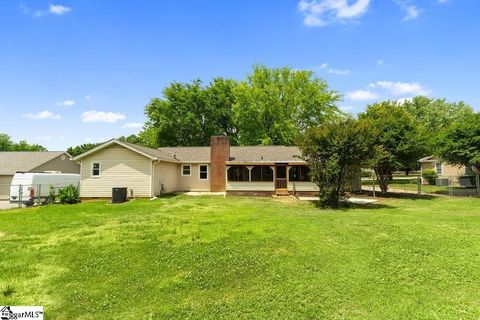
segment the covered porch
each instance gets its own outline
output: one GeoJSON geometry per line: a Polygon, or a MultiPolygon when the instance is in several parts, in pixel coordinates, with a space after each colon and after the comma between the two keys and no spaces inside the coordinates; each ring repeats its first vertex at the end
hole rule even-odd
{"type": "Polygon", "coordinates": [[[274,195],[293,195],[299,192],[309,194],[314,194],[317,190],[316,186],[311,182],[308,175],[309,169],[305,162],[231,162],[227,162],[226,167],[226,194],[249,195],[263,196],[274,195]]]}

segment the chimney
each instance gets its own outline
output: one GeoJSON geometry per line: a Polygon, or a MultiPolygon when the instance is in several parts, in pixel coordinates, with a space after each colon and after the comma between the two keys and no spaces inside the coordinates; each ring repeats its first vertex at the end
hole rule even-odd
{"type": "Polygon", "coordinates": [[[212,136],[210,140],[210,152],[211,156],[210,163],[210,192],[222,192],[226,191],[226,166],[225,162],[230,159],[230,144],[228,136],[212,136]]]}

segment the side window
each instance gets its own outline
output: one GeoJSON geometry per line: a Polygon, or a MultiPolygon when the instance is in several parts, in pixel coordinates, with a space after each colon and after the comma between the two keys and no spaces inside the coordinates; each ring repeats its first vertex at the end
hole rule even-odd
{"type": "Polygon", "coordinates": [[[100,176],[101,167],[100,162],[92,162],[92,169],[91,174],[93,177],[97,177],[100,176]]]}
{"type": "Polygon", "coordinates": [[[190,176],[191,174],[191,165],[182,165],[182,174],[180,175],[185,176],[190,176]]]}
{"type": "Polygon", "coordinates": [[[436,171],[438,175],[442,175],[443,174],[442,167],[442,163],[438,162],[437,161],[435,165],[436,167],[436,171]]]}
{"type": "Polygon", "coordinates": [[[208,166],[206,165],[199,165],[199,179],[202,180],[207,180],[208,178],[208,166]]]}

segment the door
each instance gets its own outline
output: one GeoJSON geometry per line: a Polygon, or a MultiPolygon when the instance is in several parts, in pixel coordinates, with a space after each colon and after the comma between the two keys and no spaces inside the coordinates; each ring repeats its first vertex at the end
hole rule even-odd
{"type": "Polygon", "coordinates": [[[276,190],[287,190],[287,166],[285,165],[276,165],[276,190]]]}

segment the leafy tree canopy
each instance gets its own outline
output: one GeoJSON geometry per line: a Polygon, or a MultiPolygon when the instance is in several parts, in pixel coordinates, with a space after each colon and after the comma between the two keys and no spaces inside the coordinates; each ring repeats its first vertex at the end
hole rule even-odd
{"type": "Polygon", "coordinates": [[[38,144],[30,144],[26,142],[28,141],[22,140],[17,143],[16,143],[12,141],[10,136],[6,134],[2,133],[0,133],[0,151],[44,151],[48,150],[44,147],[38,144]]]}

